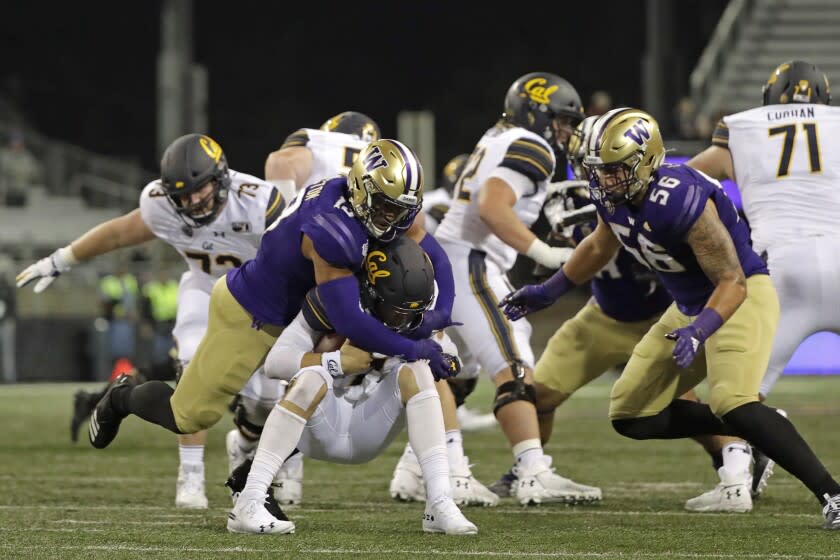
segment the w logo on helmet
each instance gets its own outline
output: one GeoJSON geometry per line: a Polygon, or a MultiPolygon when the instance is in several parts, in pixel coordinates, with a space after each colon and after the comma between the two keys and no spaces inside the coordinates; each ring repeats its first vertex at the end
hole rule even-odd
{"type": "Polygon", "coordinates": [[[644,145],[651,136],[650,132],[647,127],[647,123],[642,119],[638,119],[634,125],[624,133],[624,136],[633,141],[640,146],[644,145]]]}
{"type": "Polygon", "coordinates": [[[380,150],[379,146],[372,146],[370,150],[365,155],[363,160],[366,171],[369,173],[378,168],[388,167],[388,163],[380,150]]]}
{"type": "Polygon", "coordinates": [[[560,88],[557,84],[546,88],[544,85],[548,80],[543,77],[538,77],[527,81],[524,86],[524,90],[528,95],[532,101],[542,104],[549,104],[551,95],[560,88]]]}

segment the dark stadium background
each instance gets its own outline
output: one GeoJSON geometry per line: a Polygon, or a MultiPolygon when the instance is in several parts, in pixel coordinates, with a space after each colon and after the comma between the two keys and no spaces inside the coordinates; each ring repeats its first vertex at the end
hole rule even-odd
{"type": "MultiPolygon", "coordinates": [[[[727,0],[652,1],[670,12],[669,25],[647,29],[644,1],[622,2],[502,2],[495,10],[489,3],[461,2],[194,2],[194,58],[209,70],[209,133],[219,138],[234,168],[262,175],[263,157],[297,127],[317,126],[331,114],[352,108],[377,118],[386,135],[396,135],[396,114],[401,110],[431,109],[436,115],[437,162],[470,149],[482,132],[499,115],[506,87],[519,75],[534,70],[552,71],[571,80],[586,101],[594,90],[608,90],[616,105],[641,103],[640,72],[647,42],[654,36],[673,45],[666,60],[665,107],[671,108],[679,95],[687,93],[688,77],[722,12],[727,0]]],[[[0,17],[0,87],[21,105],[28,125],[44,134],[105,154],[138,158],[148,170],[155,170],[159,156],[156,145],[156,58],[160,45],[160,2],[13,2],[5,2],[0,17]]],[[[660,116],[666,132],[673,126],[660,116]]]]}

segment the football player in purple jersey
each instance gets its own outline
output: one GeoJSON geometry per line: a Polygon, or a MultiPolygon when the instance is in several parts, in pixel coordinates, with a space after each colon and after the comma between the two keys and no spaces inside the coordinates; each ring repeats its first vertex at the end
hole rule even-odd
{"type": "Polygon", "coordinates": [[[595,124],[584,161],[590,180],[590,194],[598,212],[597,229],[578,246],[566,264],[545,283],[521,287],[499,303],[512,321],[549,305],[574,286],[591,278],[622,247],[655,272],[675,301],[635,347],[633,355],[611,391],[610,417],[615,430],[632,439],[671,439],[713,434],[742,436],[804,483],[822,505],[826,529],[840,529],[840,488],[789,420],[760,402],[757,391],[767,365],[779,314],[778,300],[764,263],[750,246],[749,231],[719,184],[686,165],[663,165],[665,150],[657,122],[648,113],[623,107],[604,114],[595,124]],[[709,387],[708,405],[676,398],[706,377],[709,387]],[[689,368],[694,363],[705,363],[705,367],[689,368]]]}

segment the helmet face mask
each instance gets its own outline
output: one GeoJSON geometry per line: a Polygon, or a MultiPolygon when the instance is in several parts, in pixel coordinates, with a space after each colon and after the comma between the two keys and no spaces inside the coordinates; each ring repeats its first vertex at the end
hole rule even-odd
{"type": "Polygon", "coordinates": [[[591,198],[605,207],[612,214],[616,206],[633,200],[644,191],[664,159],[665,150],[658,124],[652,116],[642,111],[628,108],[619,108],[606,113],[594,123],[583,162],[589,178],[591,198]]]}
{"type": "Polygon", "coordinates": [[[584,117],[583,110],[579,95],[569,82],[552,73],[534,72],[522,76],[511,85],[505,98],[503,119],[516,126],[520,126],[540,135],[553,146],[560,146],[565,144],[573,130],[584,117]]]}
{"type": "Polygon", "coordinates": [[[586,152],[588,141],[591,134],[594,123],[598,118],[595,116],[590,116],[581,121],[572,133],[568,143],[568,161],[572,168],[573,173],[576,179],[582,180],[586,178],[586,171],[583,167],[583,162],[586,152]]]}
{"type": "Polygon", "coordinates": [[[226,158],[220,146],[210,137],[199,134],[188,134],[177,139],[166,148],[161,161],[161,184],[172,207],[183,221],[190,227],[200,227],[213,222],[225,206],[230,185],[229,169],[226,158]]]}
{"type": "Polygon", "coordinates": [[[374,120],[362,113],[351,111],[346,111],[330,118],[321,125],[320,130],[350,134],[366,142],[372,142],[381,138],[380,128],[374,120]]]}
{"type": "Polygon", "coordinates": [[[393,239],[401,232],[409,228],[415,217],[422,207],[423,183],[422,168],[415,154],[405,145],[394,140],[385,139],[370,143],[359,155],[348,173],[348,184],[350,191],[350,202],[356,215],[373,238],[387,241],[393,239]]]}

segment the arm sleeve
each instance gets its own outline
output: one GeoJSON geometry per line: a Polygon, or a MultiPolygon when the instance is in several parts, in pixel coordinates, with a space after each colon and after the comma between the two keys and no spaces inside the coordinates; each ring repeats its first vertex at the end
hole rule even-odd
{"type": "Polygon", "coordinates": [[[451,317],[452,310],[455,294],[454,279],[451,264],[445,252],[433,236],[427,233],[421,241],[420,246],[426,253],[429,257],[434,268],[435,278],[438,288],[438,294],[435,306],[435,310],[444,314],[447,319],[451,317]]]}
{"type": "Polygon", "coordinates": [[[329,320],[337,333],[347,337],[356,346],[369,352],[375,352],[389,356],[400,356],[409,361],[417,360],[414,342],[392,331],[380,322],[364,312],[360,306],[359,287],[356,277],[348,276],[318,285],[318,293],[329,316],[329,320]]]}
{"type": "Polygon", "coordinates": [[[290,325],[286,327],[277,339],[266,357],[264,368],[266,375],[271,378],[289,380],[299,371],[302,358],[308,352],[312,352],[321,334],[312,329],[307,325],[302,313],[299,313],[290,325]]]}

